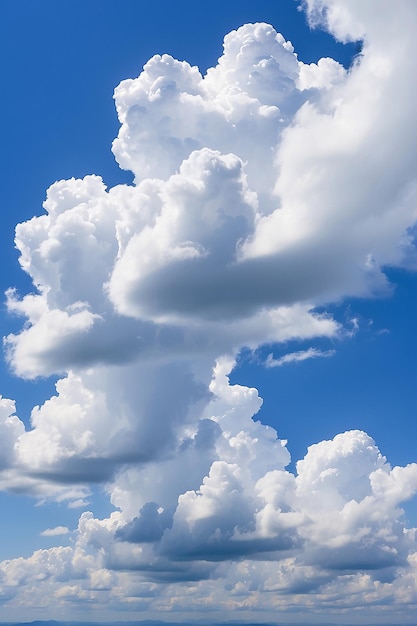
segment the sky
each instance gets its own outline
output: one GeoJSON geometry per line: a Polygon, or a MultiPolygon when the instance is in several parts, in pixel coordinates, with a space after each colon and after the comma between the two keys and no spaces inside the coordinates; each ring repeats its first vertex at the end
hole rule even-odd
{"type": "Polygon", "coordinates": [[[171,623],[253,623],[414,624],[417,601],[416,315],[417,133],[415,98],[417,4],[412,0],[229,0],[158,2],[123,0],[1,0],[0,5],[2,177],[0,271],[2,355],[0,371],[0,621],[48,620],[100,621],[157,619],[171,623]]]}

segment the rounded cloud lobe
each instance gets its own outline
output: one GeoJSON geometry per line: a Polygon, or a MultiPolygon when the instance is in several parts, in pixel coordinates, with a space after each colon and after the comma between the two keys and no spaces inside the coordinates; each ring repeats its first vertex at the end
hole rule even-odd
{"type": "MultiPolygon", "coordinates": [[[[200,607],[298,610],[312,593],[318,608],[331,604],[348,608],[354,602],[409,604],[417,600],[415,531],[406,528],[400,504],[417,492],[417,465],[392,468],[367,433],[352,430],[311,446],[293,474],[286,470],[291,456],[274,429],[255,420],[262,402],[255,389],[230,384],[228,377],[239,349],[292,339],[336,338],[344,332],[340,324],[317,308],[348,295],[373,295],[389,288],[383,267],[415,263],[413,232],[416,221],[415,130],[411,80],[416,49],[409,13],[416,10],[404,2],[395,17],[403,32],[400,45],[387,38],[386,23],[393,10],[389,2],[377,20],[358,2],[308,0],[306,7],[311,20],[323,20],[339,40],[364,39],[363,51],[348,72],[331,58],[307,66],[298,60],[291,44],[267,24],[248,24],[226,36],[223,55],[204,77],[197,68],[166,55],[152,57],[138,78],[121,82],[114,93],[121,127],[112,149],[121,167],[133,171],[136,184],[108,189],[98,176],[56,182],[48,191],[44,214],[17,226],[16,237],[22,269],[29,274],[37,291],[22,297],[13,290],[8,291],[8,309],[26,319],[22,331],[4,339],[10,365],[24,378],[61,374],[54,396],[32,411],[30,428],[25,429],[9,400],[0,401],[1,488],[85,505],[91,482],[103,483],[117,511],[102,521],[85,511],[81,516],[70,546],[37,551],[28,559],[16,559],[0,564],[5,600],[42,604],[48,596],[60,604],[106,602],[110,607],[161,611],[200,607]]],[[[313,348],[281,361],[332,355],[313,348]]],[[[50,537],[63,530],[59,527],[43,532],[50,537]]]]}

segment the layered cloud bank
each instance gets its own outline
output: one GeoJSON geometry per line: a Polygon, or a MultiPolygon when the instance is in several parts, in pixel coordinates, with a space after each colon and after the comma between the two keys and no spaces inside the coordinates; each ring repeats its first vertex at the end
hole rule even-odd
{"type": "MultiPolygon", "coordinates": [[[[312,23],[320,19],[341,40],[363,40],[363,51],[349,71],[330,58],[308,66],[299,61],[291,44],[267,24],[247,24],[226,36],[220,62],[203,77],[197,68],[166,55],[152,57],[137,79],[122,81],[114,94],[121,127],[112,149],[120,166],[135,173],[135,184],[108,189],[98,176],[56,182],[48,191],[44,215],[17,226],[16,241],[23,270],[31,276],[36,291],[23,297],[10,289],[7,306],[26,320],[21,332],[5,338],[7,357],[16,374],[29,378],[59,374],[55,395],[32,411],[30,429],[15,415],[11,400],[0,401],[1,488],[86,507],[91,483],[103,484],[116,511],[106,520],[84,511],[70,547],[59,546],[0,564],[3,601],[31,606],[65,606],[77,603],[120,609],[159,611],[193,609],[292,610],[388,606],[406,609],[417,601],[417,559],[415,531],[405,527],[400,505],[417,492],[417,464],[392,468],[367,433],[352,430],[312,446],[293,474],[286,471],[291,456],[274,429],[253,420],[262,404],[256,390],[228,383],[239,349],[294,339],[338,338],[347,333],[338,321],[320,312],[327,303],[351,295],[372,295],[389,289],[383,267],[415,265],[417,131],[413,98],[417,44],[413,33],[417,7],[413,2],[308,1],[306,7],[312,23]]],[[[311,348],[265,362],[270,367],[334,353],[311,348]]],[[[66,526],[44,531],[49,536],[68,533],[66,526]]]]}

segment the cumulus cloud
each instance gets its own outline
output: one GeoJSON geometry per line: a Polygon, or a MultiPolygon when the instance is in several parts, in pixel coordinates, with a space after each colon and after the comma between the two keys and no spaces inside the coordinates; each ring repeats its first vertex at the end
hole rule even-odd
{"type": "Polygon", "coordinates": [[[370,598],[377,603],[389,595],[398,607],[416,601],[415,533],[406,529],[398,503],[416,492],[416,464],[403,468],[391,468],[370,437],[361,431],[350,431],[310,447],[304,459],[298,463],[296,476],[279,466],[259,477],[258,465],[215,461],[198,488],[179,495],[177,508],[169,510],[150,501],[127,523],[122,510],[101,521],[89,513],[82,513],[72,547],[36,551],[29,559],[16,559],[1,563],[3,585],[21,598],[32,592],[39,602],[48,595],[58,602],[96,603],[101,598],[113,608],[122,608],[127,601],[135,609],[168,610],[171,597],[174,610],[184,610],[191,605],[211,606],[224,610],[248,606],[264,610],[299,610],[305,593],[318,609],[331,606],[347,609],[370,598]],[[400,594],[405,585],[407,589],[406,598],[400,594]]]}
{"type": "MultiPolygon", "coordinates": [[[[104,602],[115,608],[170,610],[193,606],[297,610],[300,594],[312,594],[317,605],[350,607],[350,596],[382,603],[388,595],[400,605],[417,601],[415,531],[406,528],[400,504],[417,493],[417,465],[392,468],[367,433],[352,430],[311,446],[293,474],[287,471],[291,453],[277,431],[256,419],[262,403],[256,389],[230,384],[229,377],[239,350],[291,340],[349,337],[341,324],[323,311],[327,303],[351,295],[373,295],[390,289],[383,269],[388,265],[407,266],[415,254],[412,230],[417,220],[415,161],[417,141],[412,81],[417,50],[412,27],[415,4],[383,2],[384,11],[356,1],[307,0],[309,20],[324,23],[341,41],[364,39],[363,51],[348,72],[331,58],[307,66],[299,61],[291,43],[267,24],[247,24],[226,36],[220,62],[203,76],[197,68],[164,54],[152,57],[139,77],[121,82],[114,94],[121,127],[112,149],[120,165],[135,174],[135,184],[107,188],[99,176],[55,182],[46,193],[45,214],[16,226],[16,241],[22,268],[32,279],[35,292],[22,296],[12,289],[8,293],[8,310],[25,318],[22,330],[5,338],[6,357],[17,374],[29,378],[59,374],[55,395],[33,410],[26,429],[10,399],[0,402],[0,488],[85,506],[91,482],[103,483],[116,512],[101,520],[84,511],[71,546],[38,551],[30,557],[0,563],[4,597],[41,606],[50,597],[62,604],[104,602]],[[387,36],[394,22],[402,38],[387,36]]],[[[333,354],[312,348],[266,359],[269,368],[333,354]]],[[[42,532],[45,537],[68,531],[59,527],[42,532]]]]}

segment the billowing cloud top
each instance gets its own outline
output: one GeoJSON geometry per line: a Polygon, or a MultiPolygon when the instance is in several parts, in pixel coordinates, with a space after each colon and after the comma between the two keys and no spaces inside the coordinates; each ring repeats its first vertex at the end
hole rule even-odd
{"type": "MultiPolygon", "coordinates": [[[[114,93],[121,127],[112,149],[121,167],[133,171],[136,184],[108,189],[97,175],[57,182],[47,191],[46,214],[16,226],[16,240],[22,268],[32,278],[36,291],[23,297],[10,289],[8,308],[26,319],[22,331],[5,338],[9,363],[20,376],[31,378],[58,373],[57,394],[32,411],[31,428],[26,430],[9,400],[1,400],[0,487],[85,506],[91,482],[103,482],[117,511],[103,521],[83,512],[71,547],[58,547],[0,565],[11,598],[11,582],[40,580],[34,601],[53,596],[58,603],[106,600],[113,607],[164,610],[204,604],[227,608],[295,608],[302,593],[314,594],[318,604],[332,601],[348,606],[350,592],[379,604],[389,594],[398,602],[416,602],[416,547],[413,531],[405,529],[399,504],[417,492],[417,465],[392,469],[368,434],[355,430],[311,446],[294,474],[285,471],[291,456],[274,429],[252,419],[262,405],[256,390],[228,383],[238,350],[293,339],[341,336],[343,327],[316,307],[349,295],[372,295],[388,288],[384,265],[411,265],[415,257],[417,131],[413,102],[416,44],[412,27],[417,6],[409,2],[380,2],[376,18],[374,3],[309,0],[306,4],[310,20],[322,19],[339,40],[364,39],[363,51],[348,72],[331,58],[307,65],[298,60],[291,44],[267,24],[248,24],[225,36],[223,57],[203,78],[198,69],[166,55],[152,57],[138,78],[121,82],[114,93]],[[401,39],[386,35],[392,22],[398,26],[401,39]],[[411,589],[404,600],[399,589],[411,589]]],[[[269,367],[333,353],[312,348],[267,361],[269,367]]],[[[66,526],[43,531],[48,537],[68,532],[66,526]]]]}

